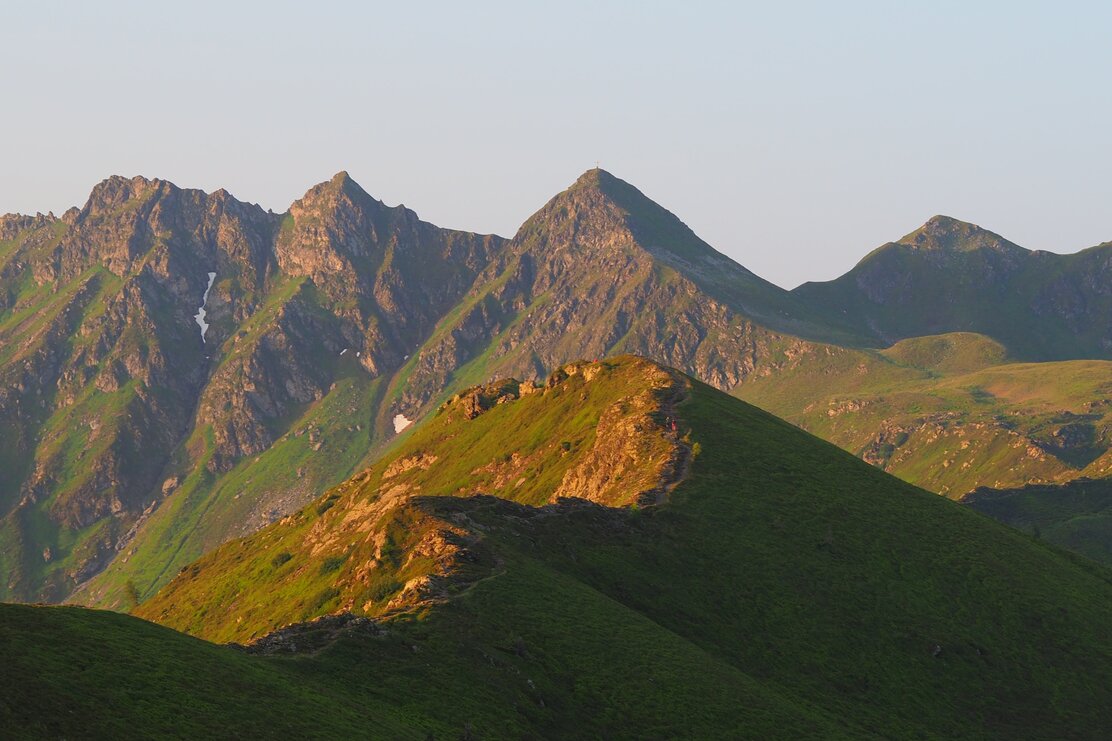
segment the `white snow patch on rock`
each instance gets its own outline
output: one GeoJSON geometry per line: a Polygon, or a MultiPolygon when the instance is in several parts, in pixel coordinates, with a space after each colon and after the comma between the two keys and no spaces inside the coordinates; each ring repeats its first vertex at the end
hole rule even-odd
{"type": "Polygon", "coordinates": [[[207,300],[216,276],[216,272],[208,272],[208,283],[202,299],[202,303],[194,317],[200,328],[202,343],[206,342],[205,337],[209,324],[205,322],[207,300]]]}
{"type": "Polygon", "coordinates": [[[401,414],[396,414],[393,419],[393,423],[396,434],[401,432],[413,423],[413,422],[401,414]]]}

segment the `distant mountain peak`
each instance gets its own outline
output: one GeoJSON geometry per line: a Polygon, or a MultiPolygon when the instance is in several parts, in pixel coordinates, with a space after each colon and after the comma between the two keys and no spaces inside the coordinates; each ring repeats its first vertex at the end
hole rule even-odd
{"type": "Polygon", "coordinates": [[[88,206],[101,207],[119,204],[165,182],[157,179],[152,180],[141,176],[128,177],[117,175],[113,175],[101,181],[92,188],[87,202],[88,206]]]}
{"type": "Polygon", "coordinates": [[[350,175],[346,170],[341,170],[335,174],[328,180],[311,187],[300,200],[300,202],[310,201],[322,198],[334,198],[342,194],[353,200],[364,201],[364,200],[377,201],[364,190],[350,175]]]}
{"type": "Polygon", "coordinates": [[[599,188],[605,184],[619,180],[614,175],[598,167],[587,170],[578,177],[570,189],[591,188],[599,188]]]}
{"type": "Polygon", "coordinates": [[[342,230],[375,231],[372,222],[384,214],[394,210],[368,193],[345,171],[341,170],[330,178],[309,188],[303,196],[290,205],[289,212],[296,219],[323,219],[332,226],[342,230]]]}
{"type": "Polygon", "coordinates": [[[555,196],[540,210],[524,223],[518,233],[519,240],[528,234],[553,229],[568,232],[561,238],[581,244],[596,243],[607,246],[616,241],[630,240],[648,249],[652,245],[676,246],[702,242],[679,219],[646,196],[635,187],[600,168],[593,168],[584,172],[566,189],[555,196]]]}
{"type": "Polygon", "coordinates": [[[668,263],[690,269],[696,266],[708,267],[712,270],[740,271],[750,277],[752,273],[715,250],[701,239],[676,215],[646,195],[635,186],[605,170],[597,167],[584,172],[569,189],[555,198],[549,205],[558,204],[567,198],[599,214],[606,208],[620,218],[621,224],[648,252],[668,263]]]}
{"type": "Polygon", "coordinates": [[[708,297],[767,327],[818,336],[787,291],[762,279],[705,242],[677,216],[626,181],[600,168],[593,168],[581,174],[572,185],[552,199],[524,223],[515,236],[512,249],[532,253],[547,264],[559,266],[539,272],[554,275],[565,268],[592,274],[606,274],[617,266],[635,263],[670,268],[708,297]]]}
{"type": "Polygon", "coordinates": [[[922,226],[898,240],[896,244],[927,250],[934,250],[946,252],[970,252],[982,249],[988,249],[1000,252],[1025,253],[1027,250],[980,226],[945,215],[935,215],[926,221],[922,226]]]}

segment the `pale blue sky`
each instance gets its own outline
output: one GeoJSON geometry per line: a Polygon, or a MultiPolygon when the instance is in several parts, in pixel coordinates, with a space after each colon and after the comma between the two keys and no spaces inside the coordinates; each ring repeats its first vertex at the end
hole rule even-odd
{"type": "Polygon", "coordinates": [[[0,2],[0,212],[60,211],[83,202],[92,185],[110,174],[158,176],[188,187],[227,188],[238,197],[281,212],[310,186],[343,169],[388,204],[404,203],[437,225],[512,235],[520,222],[597,161],[679,215],[708,242],[756,272],[786,287],[839,275],[877,244],[903,235],[937,212],[973,221],[1028,247],[1069,253],[1112,237],[1112,4],[1093,2],[687,2],[259,2],[0,2]]]}

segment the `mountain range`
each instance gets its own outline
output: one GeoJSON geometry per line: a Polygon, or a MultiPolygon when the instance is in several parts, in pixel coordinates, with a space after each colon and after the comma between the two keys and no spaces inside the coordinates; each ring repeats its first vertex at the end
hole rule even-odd
{"type": "Polygon", "coordinates": [[[380,458],[456,391],[500,377],[540,379],[569,361],[628,353],[646,356],[767,408],[908,480],[956,498],[983,486],[1004,488],[1109,474],[1107,408],[1112,244],[1069,255],[1029,252],[980,228],[943,217],[874,252],[843,278],[786,291],[758,277],[703,242],[676,217],[624,181],[598,169],[589,171],[525,222],[512,239],[442,229],[370,197],[344,172],[313,188],[281,215],[239,201],[224,191],[208,194],[158,180],[111,178],[95,187],[84,207],[56,216],[6,216],[0,222],[0,424],[6,444],[0,454],[0,598],[119,606],[151,596],[183,567],[227,541],[275,522],[380,458]],[[928,342],[885,349],[895,341],[952,332],[977,333],[984,339],[928,342]],[[1001,390],[1037,385],[1040,372],[1059,390],[1036,400],[1001,390]],[[960,429],[979,438],[957,455],[947,447],[960,429]]]}

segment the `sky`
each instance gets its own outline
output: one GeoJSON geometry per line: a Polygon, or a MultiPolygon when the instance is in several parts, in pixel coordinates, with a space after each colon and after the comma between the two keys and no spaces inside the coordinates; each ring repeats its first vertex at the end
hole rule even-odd
{"type": "Polygon", "coordinates": [[[342,169],[386,204],[402,203],[439,226],[511,235],[527,217],[597,163],[674,212],[711,245],[784,288],[838,276],[877,245],[901,237],[938,212],[979,224],[1031,249],[1071,252],[1112,238],[1112,4],[1100,2],[759,2],[420,2],[102,2],[0,1],[0,212],[60,212],[84,202],[93,185],[112,174],[158,176],[184,187],[226,188],[239,198],[281,212],[313,185],[342,169]]]}

